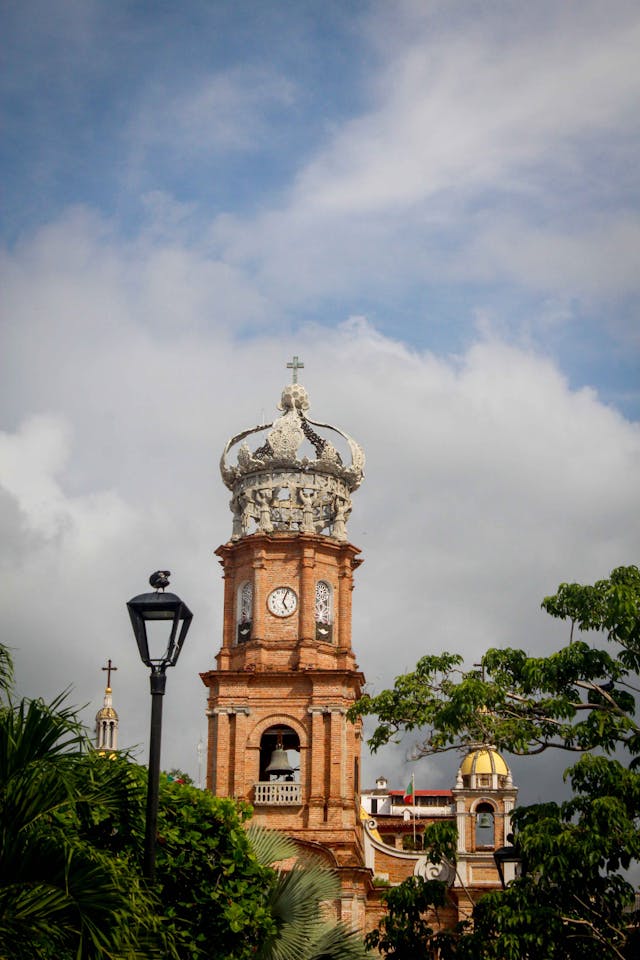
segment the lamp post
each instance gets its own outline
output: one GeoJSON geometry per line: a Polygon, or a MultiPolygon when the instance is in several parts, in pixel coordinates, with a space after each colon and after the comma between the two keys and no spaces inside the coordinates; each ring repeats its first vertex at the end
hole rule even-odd
{"type": "MultiPolygon", "coordinates": [[[[522,867],[522,858],[517,845],[510,844],[500,847],[494,850],[493,857],[500,877],[502,888],[505,889],[509,881],[505,881],[505,873],[504,868],[506,864],[514,864],[516,877],[519,875],[518,867],[522,867]]],[[[507,839],[512,839],[511,833],[507,839]]]]}
{"type": "Polygon", "coordinates": [[[138,595],[128,602],[127,606],[142,662],[150,668],[150,689],[152,701],[144,857],[144,875],[152,882],[155,878],[155,866],[161,739],[163,697],[165,692],[167,667],[175,666],[191,623],[192,613],[177,595],[163,592],[169,581],[169,571],[158,571],[148,579],[155,592],[138,595]],[[167,624],[170,628],[168,641],[148,635],[147,626],[158,622],[167,624]]]}

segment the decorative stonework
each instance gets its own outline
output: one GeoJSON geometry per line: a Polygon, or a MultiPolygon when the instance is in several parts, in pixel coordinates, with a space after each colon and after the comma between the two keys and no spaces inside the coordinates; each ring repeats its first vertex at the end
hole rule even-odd
{"type": "Polygon", "coordinates": [[[233,494],[230,505],[233,515],[232,541],[257,532],[298,532],[327,535],[342,541],[347,540],[346,523],[351,511],[351,494],[362,482],[365,460],[363,450],[348,434],[333,426],[308,419],[309,400],[305,388],[296,382],[284,388],[278,409],[283,410],[283,415],[271,423],[246,430],[227,441],[219,466],[224,482],[233,494]],[[330,440],[312,428],[330,432],[342,438],[348,447],[351,462],[345,465],[338,450],[330,440]],[[260,445],[253,451],[245,439],[266,433],[260,445]],[[298,456],[305,441],[312,447],[316,457],[298,456]],[[231,450],[238,445],[236,463],[230,463],[228,459],[231,450]]]}
{"type": "Polygon", "coordinates": [[[250,581],[246,581],[241,587],[239,596],[240,600],[239,619],[240,623],[252,621],[253,611],[253,585],[250,581]]]}
{"type": "Polygon", "coordinates": [[[330,624],[332,620],[331,611],[331,589],[328,583],[322,580],[317,582],[315,594],[315,617],[316,623],[326,624],[330,624]]]}

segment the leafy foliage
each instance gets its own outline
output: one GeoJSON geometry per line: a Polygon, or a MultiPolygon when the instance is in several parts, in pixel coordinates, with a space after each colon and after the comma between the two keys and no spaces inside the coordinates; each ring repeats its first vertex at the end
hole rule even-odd
{"type": "Polygon", "coordinates": [[[33,958],[106,958],[165,957],[173,955],[158,921],[158,907],[152,894],[144,889],[134,864],[127,857],[120,858],[84,840],[82,821],[93,808],[112,810],[121,803],[122,791],[109,764],[87,757],[87,742],[73,711],[59,698],[48,705],[39,700],[21,700],[17,705],[5,704],[0,709],[0,955],[7,960],[25,960],[33,958]]]}
{"type": "MultiPolygon", "coordinates": [[[[60,697],[48,705],[38,699],[0,706],[0,957],[4,960],[108,960],[204,960],[214,956],[237,960],[364,960],[364,946],[354,932],[323,915],[322,903],[339,895],[335,875],[317,864],[298,862],[291,871],[274,870],[270,863],[298,852],[291,842],[277,836],[253,833],[253,845],[244,826],[251,808],[194,788],[178,769],[160,778],[156,885],[150,890],[142,879],[147,772],[120,753],[93,752],[75,713],[60,697]]],[[[0,644],[0,690],[11,690],[12,666],[8,652],[0,644]]]]}
{"type": "Polygon", "coordinates": [[[243,822],[249,815],[251,808],[163,777],[161,781],[158,824],[157,881],[168,924],[175,938],[179,956],[185,960],[204,960],[212,955],[239,960],[253,960],[262,943],[275,934],[276,922],[271,911],[270,892],[275,878],[273,871],[261,864],[252,849],[243,822]]]}
{"type": "MultiPolygon", "coordinates": [[[[564,584],[541,604],[550,615],[570,622],[569,644],[547,657],[533,657],[521,649],[489,650],[482,659],[481,669],[463,670],[461,657],[450,654],[422,657],[413,673],[397,678],[394,687],[375,696],[364,696],[351,711],[351,717],[374,715],[379,721],[370,741],[373,750],[411,730],[422,734],[418,757],[486,742],[513,754],[530,755],[557,748],[582,755],[565,774],[573,789],[572,799],[560,804],[550,802],[517,809],[513,815],[515,842],[523,861],[523,874],[503,891],[485,895],[474,909],[472,925],[462,924],[441,948],[450,955],[477,960],[590,960],[597,958],[631,958],[640,954],[640,916],[632,912],[634,891],[621,872],[640,860],[640,730],[634,714],[640,663],[640,571],[635,566],[615,568],[610,577],[592,585],[564,584]],[[600,648],[579,631],[604,633],[608,646],[600,648]]],[[[397,913],[400,931],[393,928],[394,937],[381,925],[379,946],[391,956],[403,933],[414,925],[413,915],[397,913]]]]}
{"type": "Polygon", "coordinates": [[[252,851],[243,824],[250,811],[164,776],[161,780],[156,888],[146,887],[141,870],[145,827],[146,771],[118,753],[103,754],[93,751],[73,710],[60,697],[48,705],[38,699],[0,706],[0,956],[5,960],[31,960],[35,957],[69,960],[181,958],[193,960],[214,955],[237,960],[250,960],[276,927],[268,898],[275,873],[260,864],[252,851]]]}
{"type": "Polygon", "coordinates": [[[439,958],[442,939],[436,932],[440,924],[439,909],[445,906],[446,886],[438,880],[427,880],[421,877],[411,877],[398,886],[387,889],[380,895],[387,907],[387,914],[381,919],[379,927],[367,934],[365,942],[368,949],[376,949],[393,960],[415,960],[417,953],[426,958],[439,958]],[[436,927],[432,925],[435,919],[436,927]]]}
{"type": "Polygon", "coordinates": [[[589,586],[562,584],[555,596],[546,598],[542,605],[551,615],[571,621],[570,644],[548,657],[533,657],[518,649],[491,649],[483,656],[481,670],[463,671],[461,656],[449,654],[423,656],[413,672],[397,678],[394,687],[375,696],[365,695],[350,711],[351,718],[373,714],[379,722],[369,742],[373,751],[408,731],[426,731],[416,753],[422,756],[481,742],[489,743],[515,754],[531,754],[554,748],[580,753],[599,748],[611,753],[622,745],[630,752],[635,767],[640,749],[640,729],[634,717],[637,668],[640,664],[640,572],[636,566],[614,569],[610,578],[589,586]],[[614,646],[612,650],[595,648],[585,640],[574,639],[575,628],[604,631],[614,646]]]}

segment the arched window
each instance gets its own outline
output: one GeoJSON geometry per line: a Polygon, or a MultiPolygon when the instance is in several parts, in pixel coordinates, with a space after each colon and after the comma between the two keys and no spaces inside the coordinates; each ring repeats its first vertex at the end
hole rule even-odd
{"type": "Polygon", "coordinates": [[[316,582],[315,601],[315,609],[316,639],[327,642],[332,642],[333,638],[333,592],[330,584],[323,580],[316,582]]]}
{"type": "Polygon", "coordinates": [[[246,581],[240,585],[237,596],[237,642],[242,643],[248,641],[251,637],[252,620],[253,610],[253,585],[251,581],[246,581]]]}
{"type": "Polygon", "coordinates": [[[259,764],[260,762],[259,778],[260,782],[299,782],[300,776],[300,744],[299,737],[293,729],[285,725],[278,725],[268,728],[261,736],[259,764]]]}
{"type": "Polygon", "coordinates": [[[478,804],[476,810],[475,849],[481,848],[492,847],[495,845],[495,824],[494,809],[491,804],[485,802],[478,804]]]}

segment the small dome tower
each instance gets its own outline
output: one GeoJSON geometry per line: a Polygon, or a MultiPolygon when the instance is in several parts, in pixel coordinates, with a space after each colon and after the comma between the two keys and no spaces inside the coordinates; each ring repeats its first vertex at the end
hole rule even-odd
{"type": "Polygon", "coordinates": [[[117,750],[119,717],[113,706],[112,700],[111,673],[117,669],[109,659],[107,667],[101,668],[108,672],[107,684],[105,691],[103,705],[96,715],[96,750],[117,750]]]}
{"type": "Polygon", "coordinates": [[[499,880],[493,856],[496,849],[507,844],[507,838],[511,832],[511,816],[517,796],[510,769],[501,754],[492,745],[480,744],[473,747],[463,759],[458,771],[453,795],[455,800],[458,832],[458,847],[457,854],[458,870],[463,883],[470,888],[479,888],[480,893],[490,887],[495,887],[499,880]]]}

